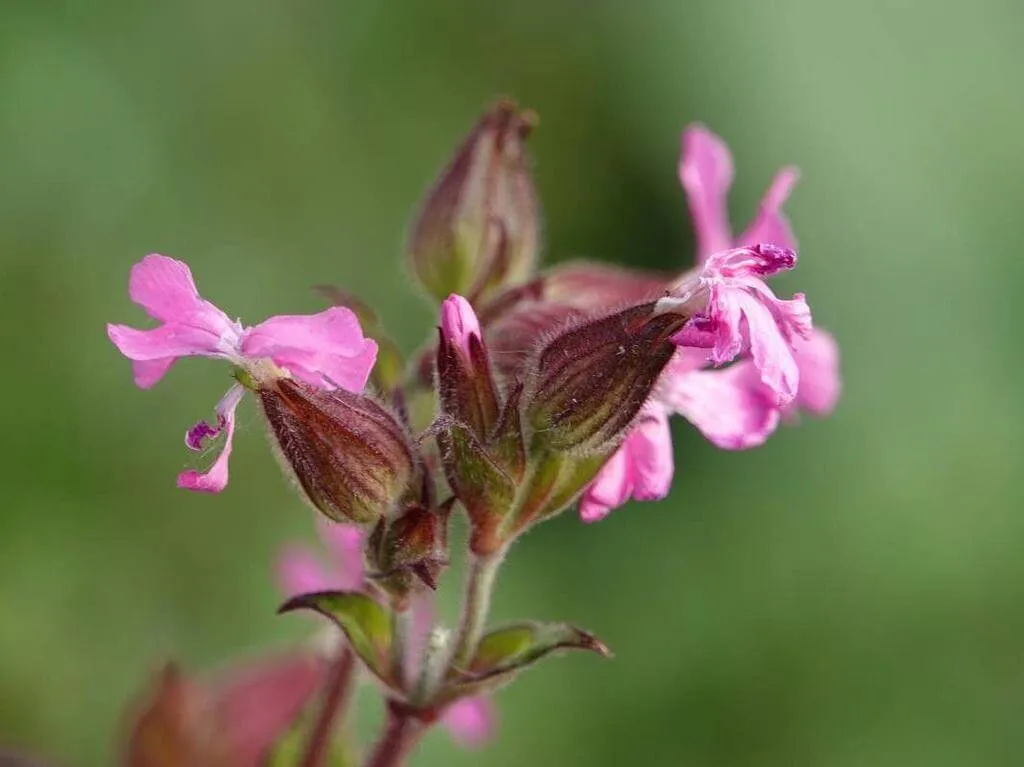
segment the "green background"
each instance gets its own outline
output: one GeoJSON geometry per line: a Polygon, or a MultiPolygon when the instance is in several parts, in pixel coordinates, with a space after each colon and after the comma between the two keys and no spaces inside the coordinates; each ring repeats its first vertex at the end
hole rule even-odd
{"type": "Polygon", "coordinates": [[[404,347],[413,349],[435,321],[399,266],[403,235],[416,202],[463,133],[495,94],[512,94],[542,116],[533,146],[549,262],[578,255],[669,269],[689,264],[693,240],[675,171],[681,127],[698,119],[726,137],[737,159],[733,221],[745,223],[775,169],[792,162],[804,172],[789,209],[801,244],[801,267],[776,285],[780,292],[807,291],[818,319],[842,344],[845,394],[833,418],[782,430],[766,447],[746,453],[718,452],[680,421],[675,492],[661,504],[635,504],[592,527],[567,514],[517,545],[498,591],[497,616],[570,619],[600,634],[618,654],[613,663],[576,655],[546,664],[500,695],[501,734],[483,754],[460,753],[440,733],[430,736],[416,764],[892,767],[1021,764],[1024,758],[1024,584],[1019,330],[1024,322],[1020,219],[1024,195],[1022,6],[1001,0],[624,2],[417,3],[207,0],[146,3],[37,0],[0,7],[0,286],[5,362],[0,394],[3,439],[0,532],[0,741],[44,752],[60,765],[109,765],[121,707],[160,660],[173,653],[195,669],[307,635],[308,621],[276,617],[272,562],[282,541],[314,538],[309,516],[278,474],[251,402],[243,407],[228,491],[219,496],[192,495],[174,488],[174,475],[190,461],[180,441],[186,426],[209,413],[229,381],[224,365],[187,361],[151,392],[139,391],[103,332],[105,321],[142,323],[125,292],[129,265],[152,250],[188,260],[205,295],[244,320],[321,308],[308,285],[335,282],[377,306],[404,347]]]}

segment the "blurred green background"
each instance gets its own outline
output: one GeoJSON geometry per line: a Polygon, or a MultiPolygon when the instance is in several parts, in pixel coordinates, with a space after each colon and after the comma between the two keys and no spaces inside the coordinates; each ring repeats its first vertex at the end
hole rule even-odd
{"type": "MultiPolygon", "coordinates": [[[[304,637],[310,623],[277,616],[271,563],[281,541],[313,538],[309,515],[279,477],[251,403],[243,407],[229,490],[217,497],[176,491],[173,477],[190,460],[180,441],[186,426],[209,413],[229,381],[223,365],[185,362],[151,392],[139,391],[103,332],[106,321],[142,324],[126,293],[128,268],[152,250],[188,260],[205,295],[245,320],[321,308],[308,286],[333,281],[375,304],[408,350],[434,322],[399,265],[403,233],[419,196],[482,108],[497,94],[511,94],[542,115],[532,143],[550,261],[583,255],[636,265],[678,269],[691,258],[692,237],[675,170],[681,127],[699,119],[724,136],[737,156],[734,222],[745,223],[775,169],[792,162],[805,174],[788,208],[801,243],[802,266],[777,288],[808,292],[817,318],[842,341],[846,393],[835,417],[785,430],[756,452],[719,453],[680,421],[675,494],[661,504],[636,504],[589,528],[567,513],[517,546],[499,589],[496,616],[570,619],[598,632],[618,653],[612,664],[577,656],[549,663],[500,695],[501,732],[481,755],[457,751],[441,733],[430,736],[417,764],[909,767],[1024,764],[1024,559],[1019,332],[1024,323],[1019,223],[1024,197],[1022,6],[1004,0],[830,3],[813,1],[420,3],[204,0],[144,3],[35,1],[0,7],[0,256],[5,366],[0,401],[4,437],[0,539],[0,741],[31,748],[68,767],[111,764],[121,707],[159,661],[173,653],[195,669],[217,666],[236,653],[304,637]]],[[[456,576],[444,584],[452,605],[456,576]]]]}

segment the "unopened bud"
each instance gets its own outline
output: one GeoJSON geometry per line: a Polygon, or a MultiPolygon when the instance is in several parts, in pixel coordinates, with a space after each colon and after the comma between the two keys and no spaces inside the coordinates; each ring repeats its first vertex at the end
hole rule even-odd
{"type": "Polygon", "coordinates": [[[524,140],[537,120],[532,112],[520,112],[513,102],[502,99],[481,118],[429,192],[411,232],[407,249],[414,273],[427,291],[439,301],[452,292],[470,296],[474,301],[501,286],[524,281],[532,271],[536,260],[539,240],[539,218],[537,202],[524,151],[524,140]]]}
{"type": "Polygon", "coordinates": [[[407,431],[394,415],[370,398],[340,389],[327,391],[284,377],[268,383],[257,391],[265,415],[284,461],[313,505],[328,517],[341,522],[372,523],[389,513],[406,492],[413,477],[415,462],[407,431]]]}
{"type": "Polygon", "coordinates": [[[529,378],[532,382],[524,408],[525,419],[534,434],[534,440],[551,450],[572,450],[584,453],[602,450],[619,439],[647,400],[657,380],[677,347],[669,340],[687,321],[688,315],[681,313],[654,314],[654,302],[647,302],[601,318],[579,322],[551,339],[531,361],[529,378]]]}
{"type": "Polygon", "coordinates": [[[449,564],[448,549],[448,522],[454,498],[437,508],[431,508],[418,504],[413,504],[394,520],[380,522],[369,542],[370,555],[377,570],[376,579],[393,593],[402,596],[410,590],[417,579],[432,589],[436,589],[441,572],[449,564]]]}
{"type": "Polygon", "coordinates": [[[495,384],[491,372],[487,349],[482,341],[479,323],[470,303],[459,295],[452,295],[442,304],[440,336],[437,352],[437,385],[442,413],[469,426],[480,439],[484,440],[499,417],[499,405],[495,384]]]}

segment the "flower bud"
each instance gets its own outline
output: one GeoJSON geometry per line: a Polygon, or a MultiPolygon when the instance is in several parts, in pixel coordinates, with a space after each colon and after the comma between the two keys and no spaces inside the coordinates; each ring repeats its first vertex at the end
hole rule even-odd
{"type": "Polygon", "coordinates": [[[457,295],[451,295],[442,305],[440,336],[437,352],[437,385],[442,413],[469,426],[479,439],[485,439],[498,419],[499,411],[498,399],[487,352],[482,340],[479,322],[469,302],[457,295]]]}
{"type": "Polygon", "coordinates": [[[449,564],[448,547],[448,522],[454,498],[436,508],[429,508],[420,504],[412,504],[398,517],[391,521],[380,521],[368,544],[372,561],[378,572],[374,577],[393,593],[397,595],[406,595],[417,579],[432,589],[437,589],[440,573],[449,564]]]}
{"type": "Polygon", "coordinates": [[[529,392],[524,405],[525,420],[534,433],[534,442],[552,451],[570,450],[585,453],[602,451],[619,439],[647,400],[658,378],[675,351],[671,338],[690,317],[682,312],[654,314],[655,302],[647,302],[598,319],[580,321],[552,338],[532,359],[528,367],[529,392]]]}
{"type": "Polygon", "coordinates": [[[426,290],[439,301],[452,292],[467,295],[475,301],[500,286],[525,281],[533,270],[539,243],[539,219],[537,202],[526,160],[523,142],[537,120],[532,112],[520,112],[513,102],[502,99],[481,118],[430,191],[412,229],[407,248],[414,273],[426,290]]]}
{"type": "Polygon", "coordinates": [[[391,413],[370,398],[340,389],[322,390],[292,379],[284,378],[268,382],[257,391],[265,415],[284,461],[313,505],[327,516],[339,522],[372,523],[389,513],[410,487],[415,465],[414,455],[406,429],[391,413]]]}

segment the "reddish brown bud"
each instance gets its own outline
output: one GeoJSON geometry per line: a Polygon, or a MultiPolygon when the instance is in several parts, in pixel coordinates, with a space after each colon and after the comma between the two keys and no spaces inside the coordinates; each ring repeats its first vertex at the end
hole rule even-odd
{"type": "Polygon", "coordinates": [[[534,441],[548,450],[602,451],[619,439],[647,400],[657,380],[677,348],[669,339],[688,320],[685,314],[653,314],[654,303],[650,301],[598,319],[579,321],[555,336],[536,353],[528,366],[529,389],[524,406],[525,421],[534,432],[534,441]]]}
{"type": "Polygon", "coordinates": [[[539,238],[539,218],[537,202],[526,160],[523,142],[537,120],[531,112],[520,112],[513,102],[502,99],[480,119],[428,194],[410,235],[408,253],[415,275],[430,294],[440,302],[450,293],[464,294],[475,300],[501,286],[523,281],[529,277],[536,261],[539,238]]]}
{"type": "Polygon", "coordinates": [[[370,556],[377,571],[375,577],[393,593],[402,595],[410,590],[417,579],[432,589],[436,589],[441,572],[449,564],[448,547],[448,522],[455,499],[453,498],[436,508],[430,508],[416,503],[407,508],[403,514],[392,521],[381,520],[369,542],[370,556]]]}
{"type": "Polygon", "coordinates": [[[284,461],[313,505],[328,517],[341,522],[372,523],[389,513],[405,494],[413,477],[415,465],[414,452],[405,426],[390,412],[370,398],[340,389],[325,391],[291,379],[277,379],[257,391],[265,415],[284,461]]]}

